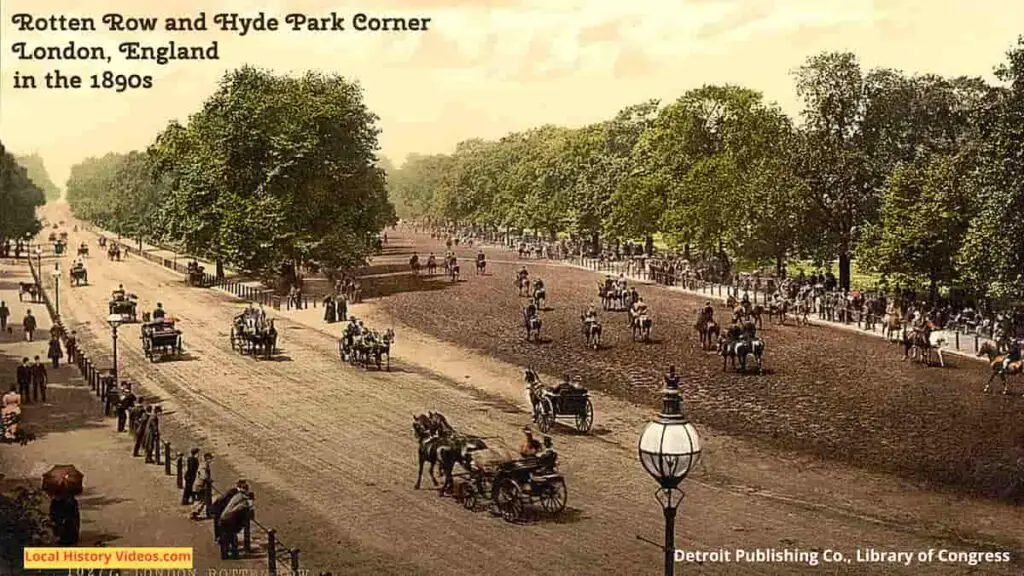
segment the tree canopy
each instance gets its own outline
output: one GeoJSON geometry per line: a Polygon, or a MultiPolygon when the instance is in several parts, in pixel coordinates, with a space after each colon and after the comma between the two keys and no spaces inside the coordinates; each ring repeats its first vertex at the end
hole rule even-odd
{"type": "Polygon", "coordinates": [[[46,202],[60,200],[61,192],[50,176],[46,168],[42,157],[35,153],[30,155],[22,155],[16,157],[17,162],[26,169],[28,176],[44,194],[46,202]]]}
{"type": "Polygon", "coordinates": [[[36,208],[44,204],[46,200],[44,193],[34,181],[29,177],[28,172],[4,146],[0,141],[0,238],[18,238],[37,233],[42,227],[35,213],[36,208]]]}
{"type": "Polygon", "coordinates": [[[793,72],[796,90],[804,105],[799,118],[790,118],[756,91],[735,85],[702,86],[664,104],[652,100],[624,109],[609,120],[577,128],[544,126],[508,135],[496,141],[470,140],[459,144],[451,154],[413,155],[389,178],[389,193],[402,217],[451,224],[471,224],[495,229],[530,230],[547,237],[567,233],[592,243],[660,238],[670,248],[782,267],[789,260],[805,258],[838,263],[841,285],[849,287],[851,259],[857,255],[859,267],[922,286],[962,287],[984,296],[1024,297],[1024,87],[1024,37],[1008,53],[993,86],[979,77],[946,78],[933,74],[911,75],[892,69],[864,70],[853,53],[825,53],[812,56],[793,72]]]}
{"type": "Polygon", "coordinates": [[[146,151],[122,155],[112,154],[74,166],[68,185],[68,199],[76,214],[119,232],[172,242],[197,255],[251,271],[268,271],[287,261],[316,261],[332,270],[359,265],[372,250],[374,235],[396,220],[394,208],[387,200],[385,173],[378,164],[377,117],[364,105],[361,87],[339,76],[309,73],[301,77],[280,76],[248,66],[224,74],[215,93],[185,123],[171,122],[146,151]]]}

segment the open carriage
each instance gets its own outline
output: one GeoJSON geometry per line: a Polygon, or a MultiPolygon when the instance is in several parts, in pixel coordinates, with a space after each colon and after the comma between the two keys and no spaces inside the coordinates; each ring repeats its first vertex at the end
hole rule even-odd
{"type": "Polygon", "coordinates": [[[99,247],[104,248],[107,246],[107,241],[106,237],[102,236],[101,235],[98,239],[98,243],[99,247]]]}
{"type": "Polygon", "coordinates": [[[394,329],[389,329],[382,335],[372,331],[370,335],[351,337],[344,335],[339,342],[339,353],[342,360],[354,365],[360,365],[366,369],[372,364],[379,370],[390,370],[390,351],[395,338],[394,329]]]}
{"type": "Polygon", "coordinates": [[[556,455],[552,454],[500,463],[492,467],[473,466],[470,472],[462,475],[454,482],[453,491],[455,497],[466,509],[473,510],[484,500],[489,500],[491,512],[512,523],[523,519],[528,507],[535,508],[537,504],[548,514],[558,514],[564,511],[567,501],[567,487],[563,476],[556,471],[556,455]]]}
{"type": "Polygon", "coordinates": [[[205,278],[205,268],[194,261],[187,264],[187,285],[195,287],[203,287],[205,278]]]}
{"type": "Polygon", "coordinates": [[[234,318],[230,334],[231,348],[243,354],[270,359],[276,350],[276,342],[278,334],[273,320],[266,320],[264,316],[257,311],[245,311],[234,318]]]}
{"type": "Polygon", "coordinates": [[[147,358],[152,362],[159,360],[166,356],[180,356],[183,352],[183,340],[181,331],[177,329],[173,318],[165,318],[141,325],[141,337],[143,350],[147,358]]]}
{"type": "Polygon", "coordinates": [[[55,256],[62,256],[66,251],[66,242],[58,240],[53,243],[53,251],[55,256]]]}
{"type": "Polygon", "coordinates": [[[87,284],[87,271],[84,265],[77,264],[71,268],[69,273],[72,285],[75,286],[79,286],[87,284]]]}
{"type": "Polygon", "coordinates": [[[127,294],[115,293],[109,302],[108,306],[110,315],[119,315],[127,322],[137,322],[137,297],[133,294],[127,294]]]}
{"type": "Polygon", "coordinates": [[[107,248],[107,252],[108,260],[115,261],[121,261],[122,257],[122,253],[120,245],[116,243],[110,243],[107,248]]]}
{"type": "Polygon", "coordinates": [[[549,389],[541,382],[536,372],[531,368],[526,371],[525,377],[528,400],[533,408],[533,415],[539,429],[545,433],[549,432],[555,425],[559,419],[573,419],[576,430],[582,433],[589,433],[593,427],[594,411],[588,390],[576,385],[561,385],[557,392],[549,389]]]}

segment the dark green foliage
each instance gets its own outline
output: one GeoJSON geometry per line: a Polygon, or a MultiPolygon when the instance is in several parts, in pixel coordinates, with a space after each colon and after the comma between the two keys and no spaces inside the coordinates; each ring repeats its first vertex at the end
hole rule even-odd
{"type": "Polygon", "coordinates": [[[42,227],[35,214],[35,209],[45,203],[46,199],[43,192],[29,177],[27,171],[0,142],[0,238],[18,238],[37,233],[42,227]]]}

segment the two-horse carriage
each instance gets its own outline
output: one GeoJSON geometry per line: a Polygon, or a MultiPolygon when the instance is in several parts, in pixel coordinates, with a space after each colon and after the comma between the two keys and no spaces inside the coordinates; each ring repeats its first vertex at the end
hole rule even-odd
{"type": "Polygon", "coordinates": [[[390,357],[391,347],[395,338],[395,331],[389,328],[383,335],[372,332],[362,336],[351,335],[347,334],[339,340],[339,354],[342,361],[367,368],[372,364],[379,370],[385,369],[390,371],[390,357]]]}
{"type": "Polygon", "coordinates": [[[266,320],[260,313],[253,311],[247,311],[234,317],[230,335],[230,342],[232,350],[236,350],[240,353],[258,357],[271,358],[275,352],[278,333],[274,325],[274,320],[266,320]]]}
{"type": "Polygon", "coordinates": [[[141,337],[144,354],[152,363],[166,356],[180,356],[183,352],[183,340],[181,331],[177,329],[173,318],[163,318],[141,325],[141,337]]]}
{"type": "Polygon", "coordinates": [[[69,270],[70,278],[73,286],[79,286],[87,284],[88,280],[87,271],[84,265],[77,263],[69,270]]]}
{"type": "Polygon", "coordinates": [[[98,241],[98,246],[104,249],[107,245],[107,240],[105,236],[99,236],[98,241]]]}
{"type": "Polygon", "coordinates": [[[37,302],[41,295],[41,291],[38,285],[34,282],[19,282],[19,292],[18,294],[19,302],[23,301],[23,295],[28,294],[30,298],[29,302],[37,302]]]}
{"type": "Polygon", "coordinates": [[[119,244],[114,242],[107,245],[107,254],[108,260],[113,261],[121,261],[122,257],[122,253],[121,248],[119,244]]]}
{"type": "Polygon", "coordinates": [[[198,287],[203,287],[205,280],[205,268],[197,262],[193,261],[187,265],[187,272],[186,281],[189,286],[198,287]]]}
{"type": "Polygon", "coordinates": [[[108,304],[109,314],[114,315],[120,315],[125,322],[137,322],[137,297],[133,294],[115,293],[108,304]]]}
{"type": "Polygon", "coordinates": [[[492,467],[470,465],[469,470],[454,482],[453,495],[467,510],[475,510],[482,500],[489,500],[491,512],[509,522],[516,522],[523,519],[528,508],[534,508],[538,505],[549,514],[559,514],[564,510],[567,502],[567,487],[563,476],[557,472],[557,455],[551,454],[500,463],[492,467]]]}

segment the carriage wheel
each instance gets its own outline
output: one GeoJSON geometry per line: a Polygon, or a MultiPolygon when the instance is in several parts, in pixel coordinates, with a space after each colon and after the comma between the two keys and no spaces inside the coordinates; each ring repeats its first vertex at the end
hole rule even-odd
{"type": "Polygon", "coordinates": [[[523,496],[522,491],[516,483],[510,479],[507,479],[499,485],[495,491],[495,503],[500,514],[508,522],[514,522],[520,519],[524,513],[523,496]]]}
{"type": "Polygon", "coordinates": [[[553,405],[550,398],[543,398],[541,404],[541,411],[540,416],[538,419],[538,427],[542,433],[547,433],[552,429],[555,423],[555,413],[553,405]]]}
{"type": "Polygon", "coordinates": [[[546,485],[544,490],[538,495],[538,499],[543,509],[550,514],[557,514],[563,511],[567,502],[567,488],[562,478],[553,479],[546,485]]]}
{"type": "Polygon", "coordinates": [[[576,415],[576,427],[579,432],[584,433],[588,433],[592,429],[593,423],[593,407],[589,398],[588,398],[585,406],[581,412],[576,415]]]}

